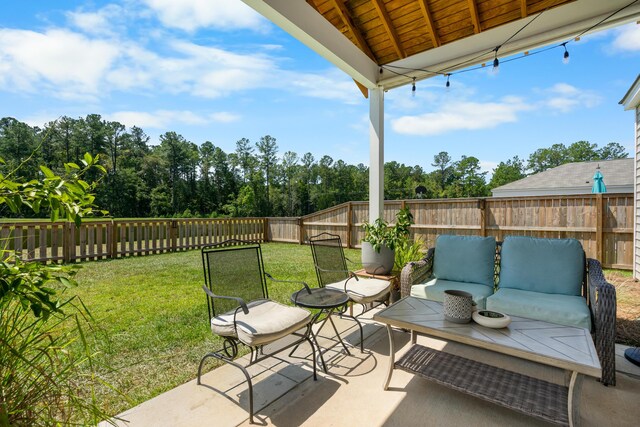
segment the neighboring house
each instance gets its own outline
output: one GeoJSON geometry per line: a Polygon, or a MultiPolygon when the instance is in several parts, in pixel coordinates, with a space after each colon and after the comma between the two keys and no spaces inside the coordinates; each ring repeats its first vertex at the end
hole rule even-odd
{"type": "Polygon", "coordinates": [[[623,106],[625,110],[634,112],[635,150],[635,159],[636,169],[634,173],[635,192],[634,203],[635,219],[634,228],[634,279],[640,279],[640,253],[638,250],[640,244],[640,174],[638,171],[640,167],[640,73],[625,95],[619,103],[623,106]]]}
{"type": "Polygon", "coordinates": [[[622,159],[587,162],[568,163],[499,187],[493,188],[492,193],[493,197],[539,196],[556,195],[588,194],[592,192],[594,174],[599,166],[608,193],[634,193],[634,158],[629,158],[622,159]]]}

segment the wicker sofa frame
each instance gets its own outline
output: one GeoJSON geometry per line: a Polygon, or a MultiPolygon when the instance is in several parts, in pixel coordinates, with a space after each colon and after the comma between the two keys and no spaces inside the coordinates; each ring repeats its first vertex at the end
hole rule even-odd
{"type": "MultiPolygon", "coordinates": [[[[607,282],[604,276],[600,262],[596,259],[586,258],[582,289],[592,316],[592,333],[597,351],[602,367],[602,374],[601,383],[606,386],[615,386],[616,382],[615,372],[615,344],[616,322],[616,291],[614,286],[607,282]]],[[[401,271],[401,297],[409,296],[413,285],[423,283],[432,275],[435,248],[429,248],[423,260],[408,263],[401,271]]],[[[494,287],[497,288],[499,282],[501,242],[497,242],[494,266],[494,287]]]]}

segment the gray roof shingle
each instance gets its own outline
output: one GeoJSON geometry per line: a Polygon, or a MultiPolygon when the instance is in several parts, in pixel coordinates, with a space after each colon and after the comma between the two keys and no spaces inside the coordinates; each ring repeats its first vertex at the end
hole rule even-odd
{"type": "Polygon", "coordinates": [[[634,159],[629,157],[624,159],[606,160],[587,162],[568,163],[493,189],[494,197],[504,193],[535,191],[537,195],[546,190],[556,193],[563,189],[571,190],[566,194],[590,193],[593,183],[593,176],[598,165],[604,178],[604,182],[608,191],[616,189],[628,188],[624,191],[632,191],[634,175],[634,159]]]}

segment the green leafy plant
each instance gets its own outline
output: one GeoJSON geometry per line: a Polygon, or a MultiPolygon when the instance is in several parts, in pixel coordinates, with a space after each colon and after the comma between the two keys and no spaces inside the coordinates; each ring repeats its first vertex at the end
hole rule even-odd
{"type": "Polygon", "coordinates": [[[424,256],[423,247],[424,249],[424,243],[422,239],[418,238],[412,241],[408,240],[404,241],[397,246],[395,250],[395,268],[399,271],[409,262],[421,260],[424,256]]]}
{"type": "MultiPolygon", "coordinates": [[[[75,285],[73,278],[77,270],[77,266],[47,265],[36,262],[24,262],[19,255],[10,250],[8,240],[2,243],[0,270],[0,426],[25,425],[45,425],[94,424],[111,417],[101,410],[93,391],[99,381],[92,364],[93,356],[85,340],[83,326],[90,325],[90,314],[80,300],[64,297],[64,289],[75,285]]],[[[47,209],[52,221],[62,217],[79,225],[83,218],[94,214],[94,183],[90,184],[83,179],[89,170],[96,169],[104,173],[104,168],[98,164],[98,158],[85,153],[81,166],[74,163],[65,164],[65,173],[59,176],[45,166],[39,167],[43,178],[24,182],[12,179],[26,161],[6,174],[0,174],[0,206],[5,205],[13,212],[19,213],[24,206],[36,213],[47,209]]]]}
{"type": "Polygon", "coordinates": [[[389,227],[388,223],[382,218],[376,219],[373,224],[366,222],[362,225],[365,232],[364,242],[370,243],[375,251],[379,253],[382,246],[385,246],[394,251],[400,245],[407,241],[410,233],[410,227],[413,221],[413,216],[408,208],[406,207],[401,209],[396,215],[396,222],[393,227],[389,227]]]}
{"type": "MultiPolygon", "coordinates": [[[[40,167],[45,178],[22,183],[14,181],[10,178],[17,173],[17,168],[6,175],[0,174],[0,206],[4,204],[13,212],[18,213],[25,206],[39,214],[42,208],[48,209],[52,222],[62,217],[79,225],[83,217],[92,216],[95,212],[93,191],[96,183],[88,184],[83,178],[89,170],[96,169],[104,173],[104,168],[98,164],[98,156],[94,157],[87,153],[82,161],[82,168],[74,163],[65,164],[65,174],[61,176],[55,174],[45,166],[40,167]]],[[[64,287],[72,284],[71,280],[77,268],[73,266],[43,265],[35,262],[23,263],[18,255],[8,249],[8,241],[1,242],[4,261],[0,265],[0,307],[5,303],[16,300],[24,306],[30,307],[36,317],[48,317],[50,313],[59,311],[60,303],[55,300],[55,290],[49,285],[54,283],[64,287]]],[[[1,157],[0,164],[4,164],[1,157]]]]}

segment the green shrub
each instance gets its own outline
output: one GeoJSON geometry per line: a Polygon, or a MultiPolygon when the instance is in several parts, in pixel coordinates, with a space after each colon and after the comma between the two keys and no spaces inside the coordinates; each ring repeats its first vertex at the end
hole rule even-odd
{"type": "MultiPolygon", "coordinates": [[[[36,262],[24,262],[10,250],[5,242],[1,242],[3,259],[0,263],[0,427],[16,425],[39,426],[78,424],[82,425],[95,424],[110,417],[96,403],[93,390],[100,381],[94,373],[91,352],[84,338],[83,324],[88,325],[89,313],[79,300],[62,298],[64,289],[75,284],[73,279],[77,266],[44,265],[36,262]],[[80,339],[80,345],[74,345],[80,339]]],[[[83,218],[94,213],[94,184],[86,183],[83,178],[90,169],[104,170],[91,155],[85,154],[81,167],[73,163],[65,164],[65,174],[61,176],[55,174],[47,167],[41,165],[42,179],[22,182],[13,179],[19,168],[0,174],[0,206],[5,205],[15,214],[25,207],[36,213],[47,209],[53,222],[61,216],[79,225],[83,218]]]]}
{"type": "Polygon", "coordinates": [[[376,252],[380,252],[381,246],[385,246],[394,251],[399,246],[405,244],[408,239],[410,232],[410,227],[413,220],[413,216],[407,206],[399,210],[396,216],[396,224],[391,228],[383,218],[376,219],[373,224],[367,222],[363,223],[363,227],[365,234],[363,241],[370,243],[376,252]]]}
{"type": "Polygon", "coordinates": [[[396,247],[395,252],[395,269],[400,270],[408,263],[414,261],[418,261],[424,257],[423,246],[424,248],[424,243],[422,239],[418,238],[412,241],[406,240],[402,242],[396,247]]]}

